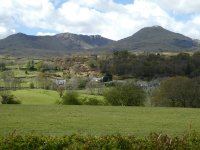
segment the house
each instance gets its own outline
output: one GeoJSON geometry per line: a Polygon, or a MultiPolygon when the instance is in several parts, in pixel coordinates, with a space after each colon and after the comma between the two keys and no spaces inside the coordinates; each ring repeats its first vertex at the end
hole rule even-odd
{"type": "Polygon", "coordinates": [[[93,78],[92,77],[90,81],[95,82],[101,82],[102,80],[102,78],[98,78],[94,77],[93,78]]]}
{"type": "Polygon", "coordinates": [[[65,86],[66,84],[66,80],[62,80],[56,79],[55,81],[56,85],[61,86],[65,86]]]}

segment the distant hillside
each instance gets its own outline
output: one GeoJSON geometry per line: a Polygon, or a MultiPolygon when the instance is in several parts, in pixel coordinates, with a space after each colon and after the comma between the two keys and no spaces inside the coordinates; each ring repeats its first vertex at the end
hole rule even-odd
{"type": "Polygon", "coordinates": [[[165,29],[159,26],[155,26],[151,27],[146,27],[140,30],[131,36],[118,41],[114,41],[103,37],[99,35],[90,35],[92,36],[85,35],[81,35],[69,33],[64,33],[58,34],[54,36],[35,36],[27,35],[22,33],[18,33],[7,37],[7,38],[0,40],[0,54],[9,54],[19,56],[61,56],[66,53],[83,52],[83,53],[88,52],[88,53],[93,52],[93,53],[98,52],[98,53],[105,52],[110,52],[116,50],[126,50],[138,52],[171,52],[190,51],[195,50],[199,47],[200,43],[198,40],[194,40],[181,34],[172,32],[165,29]]]}
{"type": "Polygon", "coordinates": [[[58,34],[54,36],[35,36],[27,35],[22,33],[18,33],[13,35],[7,37],[7,38],[0,40],[0,53],[4,53],[9,54],[26,56],[33,55],[39,56],[44,55],[61,55],[65,53],[69,53],[82,51],[93,48],[106,45],[112,42],[112,40],[102,37],[99,35],[90,35],[92,36],[84,35],[79,35],[75,34],[67,33],[58,34]]]}
{"type": "Polygon", "coordinates": [[[198,43],[194,40],[181,34],[172,32],[165,29],[159,26],[155,26],[151,27],[146,27],[140,30],[131,36],[121,40],[112,43],[107,46],[106,46],[101,49],[110,50],[128,50],[137,51],[148,52],[152,52],[171,51],[169,52],[188,50],[193,50],[197,48],[198,47],[198,43]]]}

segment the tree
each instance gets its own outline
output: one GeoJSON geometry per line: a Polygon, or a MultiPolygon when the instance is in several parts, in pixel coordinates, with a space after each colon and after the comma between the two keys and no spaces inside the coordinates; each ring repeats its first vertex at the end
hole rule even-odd
{"type": "Polygon", "coordinates": [[[16,76],[12,82],[12,87],[14,90],[22,88],[21,87],[22,80],[20,78],[16,78],[16,76]]]}
{"type": "Polygon", "coordinates": [[[60,84],[57,88],[57,92],[58,92],[60,97],[62,97],[64,93],[65,87],[64,86],[60,86],[60,84]]]}
{"type": "Polygon", "coordinates": [[[37,63],[36,68],[37,70],[42,72],[51,71],[55,71],[57,69],[55,65],[53,64],[54,63],[41,61],[37,63]]]}
{"type": "Polygon", "coordinates": [[[50,89],[52,87],[53,83],[48,77],[48,75],[44,73],[39,73],[36,77],[35,79],[37,84],[36,88],[37,87],[44,89],[50,89]]]}
{"type": "Polygon", "coordinates": [[[106,73],[103,78],[103,82],[107,82],[112,81],[112,77],[113,79],[112,74],[108,73],[106,73]]]}
{"type": "Polygon", "coordinates": [[[28,69],[32,71],[35,70],[35,65],[34,67],[35,64],[33,60],[29,61],[28,60],[27,67],[28,69]]]}
{"type": "Polygon", "coordinates": [[[37,63],[36,68],[38,71],[44,72],[43,65],[44,63],[45,62],[41,61],[37,63]]]}
{"type": "Polygon", "coordinates": [[[189,103],[187,105],[190,107],[198,107],[199,109],[200,105],[200,77],[196,77],[192,79],[191,80],[191,81],[187,87],[188,89],[188,93],[189,103]]]}
{"type": "Polygon", "coordinates": [[[186,78],[188,77],[184,77],[178,76],[180,77],[172,77],[162,82],[161,83],[160,88],[155,91],[154,92],[152,99],[155,106],[161,106],[180,107],[199,107],[200,101],[200,79],[196,78],[192,79],[186,78]]]}
{"type": "Polygon", "coordinates": [[[71,67],[71,68],[74,74],[76,74],[80,73],[80,66],[81,68],[80,64],[76,64],[71,67]]]}
{"type": "Polygon", "coordinates": [[[5,71],[6,70],[6,66],[5,62],[1,61],[0,62],[0,71],[5,71]]]}
{"type": "Polygon", "coordinates": [[[86,88],[88,89],[91,95],[96,95],[94,94],[101,95],[103,94],[103,88],[105,87],[104,83],[96,81],[91,81],[87,82],[86,88]]]}
{"type": "Polygon", "coordinates": [[[14,87],[15,76],[13,71],[9,70],[8,71],[4,71],[1,75],[2,80],[3,78],[4,84],[5,89],[10,89],[14,87]]]}
{"type": "Polygon", "coordinates": [[[78,97],[78,93],[77,93],[73,91],[69,91],[65,92],[65,93],[62,98],[61,103],[61,104],[66,105],[80,105],[80,103],[78,97]]]}
{"type": "Polygon", "coordinates": [[[120,85],[118,85],[108,90],[108,91],[104,93],[105,99],[112,105],[133,106],[142,106],[146,98],[145,92],[143,91],[141,87],[137,86],[134,83],[130,82],[132,83],[127,83],[120,85]]]}

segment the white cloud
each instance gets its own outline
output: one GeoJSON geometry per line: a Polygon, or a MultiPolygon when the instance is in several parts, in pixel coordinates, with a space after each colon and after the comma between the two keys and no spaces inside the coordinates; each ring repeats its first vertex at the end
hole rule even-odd
{"type": "Polygon", "coordinates": [[[57,33],[45,32],[39,32],[35,35],[40,36],[44,36],[48,35],[52,36],[56,34],[57,33]]]}
{"type": "Polygon", "coordinates": [[[14,34],[16,32],[15,29],[11,29],[2,24],[0,24],[0,39],[12,34],[14,34]]]}
{"type": "Polygon", "coordinates": [[[4,27],[0,26],[0,33],[3,34],[1,33],[5,34],[7,31],[8,30],[4,27]]]}
{"type": "MultiPolygon", "coordinates": [[[[160,25],[170,30],[181,33],[194,38],[200,38],[200,2],[196,1],[186,0],[169,0],[135,0],[134,3],[124,5],[116,3],[112,0],[67,0],[62,4],[61,4],[64,0],[9,0],[0,0],[0,39],[14,32],[12,30],[21,26],[24,26],[30,29],[39,29],[47,31],[60,32],[68,32],[86,34],[99,34],[106,37],[117,40],[131,35],[143,27],[156,25],[160,25]],[[183,20],[175,18],[170,14],[188,14],[195,14],[188,20],[183,20]]],[[[37,35],[52,35],[52,32],[47,32],[45,33],[38,31],[37,35]]]]}
{"type": "Polygon", "coordinates": [[[144,2],[139,0],[136,0],[134,4],[124,5],[115,3],[111,0],[70,0],[62,5],[58,10],[59,17],[62,18],[62,25],[66,26],[58,26],[60,27],[55,29],[60,32],[65,31],[86,34],[100,34],[103,36],[113,39],[118,39],[126,37],[132,34],[142,27],[147,26],[151,26],[155,24],[165,25],[169,24],[170,20],[172,20],[165,11],[164,11],[157,5],[153,3],[144,2]]]}
{"type": "Polygon", "coordinates": [[[13,4],[15,8],[15,12],[17,19],[16,17],[17,22],[21,23],[26,26],[29,27],[34,28],[46,28],[50,27],[51,20],[52,21],[53,21],[55,17],[54,7],[52,3],[47,0],[31,0],[33,1],[27,0],[13,0],[13,4]]]}
{"type": "Polygon", "coordinates": [[[149,1],[155,3],[164,9],[176,12],[179,13],[177,12],[184,13],[199,13],[200,11],[200,1],[198,0],[141,0],[145,2],[149,1]]]}

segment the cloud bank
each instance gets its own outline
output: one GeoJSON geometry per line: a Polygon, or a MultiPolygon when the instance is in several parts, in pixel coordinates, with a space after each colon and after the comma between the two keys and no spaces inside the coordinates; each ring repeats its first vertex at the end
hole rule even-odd
{"type": "Polygon", "coordinates": [[[112,0],[31,0],[0,0],[0,39],[19,31],[22,27],[30,30],[37,30],[36,35],[52,35],[56,33],[70,32],[80,34],[99,34],[105,37],[116,40],[124,38],[133,34],[143,27],[157,25],[163,26],[163,27],[172,31],[181,33],[194,38],[200,38],[200,2],[196,1],[186,0],[135,0],[130,4],[121,4],[117,3],[112,0]]]}

